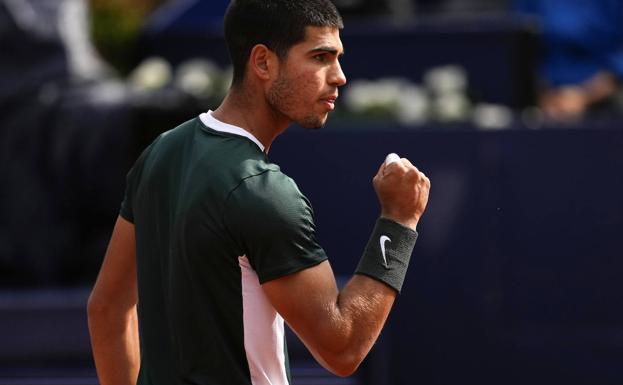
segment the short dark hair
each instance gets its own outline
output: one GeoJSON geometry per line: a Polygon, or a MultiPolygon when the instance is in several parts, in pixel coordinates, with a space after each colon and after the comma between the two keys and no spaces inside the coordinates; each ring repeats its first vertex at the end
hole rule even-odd
{"type": "Polygon", "coordinates": [[[224,33],[234,71],[233,80],[234,85],[240,84],[245,77],[246,65],[252,49],[256,44],[264,44],[281,59],[286,58],[290,48],[305,39],[305,29],[309,26],[343,28],[343,21],[334,4],[328,0],[232,0],[229,5],[224,18],[224,33]]]}

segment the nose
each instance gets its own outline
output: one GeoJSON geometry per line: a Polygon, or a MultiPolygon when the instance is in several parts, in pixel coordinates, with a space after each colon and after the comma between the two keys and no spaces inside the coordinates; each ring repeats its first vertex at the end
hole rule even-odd
{"type": "Polygon", "coordinates": [[[338,87],[345,85],[347,81],[346,77],[343,71],[339,62],[340,61],[336,61],[333,69],[331,72],[329,80],[330,85],[338,87]]]}

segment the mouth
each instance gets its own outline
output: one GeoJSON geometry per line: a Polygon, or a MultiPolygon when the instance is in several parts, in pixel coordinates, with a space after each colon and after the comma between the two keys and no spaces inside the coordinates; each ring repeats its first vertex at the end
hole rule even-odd
{"type": "Polygon", "coordinates": [[[336,95],[333,95],[320,99],[320,101],[329,111],[333,111],[335,108],[335,103],[337,99],[338,96],[336,95]]]}

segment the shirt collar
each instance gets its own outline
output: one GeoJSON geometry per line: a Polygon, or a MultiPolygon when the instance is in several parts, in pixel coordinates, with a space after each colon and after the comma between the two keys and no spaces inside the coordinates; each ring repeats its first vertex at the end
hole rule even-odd
{"type": "Polygon", "coordinates": [[[209,110],[208,112],[202,113],[199,117],[203,124],[212,129],[216,131],[223,132],[245,137],[251,140],[259,147],[263,153],[266,147],[254,136],[249,132],[240,127],[233,125],[228,124],[221,121],[213,117],[213,111],[209,110]]]}

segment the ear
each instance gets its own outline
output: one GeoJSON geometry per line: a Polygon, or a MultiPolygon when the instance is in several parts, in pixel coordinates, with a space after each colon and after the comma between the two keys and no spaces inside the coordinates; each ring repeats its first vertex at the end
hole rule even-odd
{"type": "Polygon", "coordinates": [[[257,77],[262,80],[269,80],[277,73],[278,65],[278,58],[268,47],[262,44],[257,44],[252,49],[249,59],[249,70],[257,77]]]}

